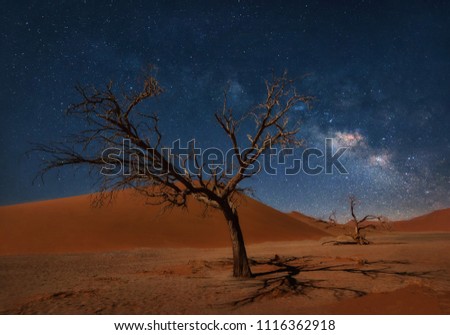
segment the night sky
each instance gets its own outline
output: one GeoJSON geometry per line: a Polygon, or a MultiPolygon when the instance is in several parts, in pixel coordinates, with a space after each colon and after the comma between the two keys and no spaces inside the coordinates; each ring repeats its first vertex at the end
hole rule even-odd
{"type": "Polygon", "coordinates": [[[43,182],[32,183],[40,164],[40,155],[25,155],[33,143],[64,139],[67,134],[83,129],[83,124],[66,117],[64,111],[69,104],[79,100],[74,89],[76,83],[102,85],[112,79],[126,87],[132,87],[141,69],[153,63],[165,92],[154,105],[161,118],[166,144],[177,138],[184,140],[195,138],[200,147],[227,145],[213,114],[221,107],[223,90],[229,81],[232,104],[238,112],[262,101],[265,79],[286,69],[294,79],[309,74],[297,87],[301,93],[315,95],[313,110],[303,112],[301,136],[306,139],[306,145],[322,148],[325,137],[332,137],[340,144],[350,147],[343,160],[350,174],[277,176],[260,175],[250,183],[258,199],[283,211],[296,210],[325,219],[334,208],[341,218],[348,214],[347,199],[350,193],[361,199],[360,214],[383,214],[393,219],[412,216],[450,206],[450,5],[444,1],[207,1],[201,2],[149,1],[3,1],[1,19],[0,83],[1,135],[0,205],[77,195],[96,191],[91,179],[85,172],[71,169],[50,173],[43,182]]]}

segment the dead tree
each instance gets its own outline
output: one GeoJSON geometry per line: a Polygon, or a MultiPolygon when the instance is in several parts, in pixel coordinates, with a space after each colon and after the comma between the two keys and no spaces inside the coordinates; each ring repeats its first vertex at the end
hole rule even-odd
{"type": "Polygon", "coordinates": [[[333,227],[337,225],[337,219],[336,210],[333,210],[329,216],[327,224],[327,228],[333,227]]]}
{"type": "Polygon", "coordinates": [[[115,173],[100,174],[100,188],[97,199],[101,204],[106,197],[111,197],[116,191],[131,187],[145,196],[150,204],[184,207],[188,206],[188,198],[194,198],[208,206],[212,206],[222,211],[228,225],[232,243],[233,261],[233,276],[238,277],[248,277],[252,276],[239,220],[237,200],[240,190],[239,185],[242,181],[259,173],[262,169],[255,169],[255,164],[271,146],[296,147],[302,142],[297,136],[298,130],[298,109],[294,108],[297,104],[310,104],[312,97],[298,94],[286,73],[279,77],[273,76],[272,80],[265,82],[266,93],[262,102],[246,113],[237,117],[227,103],[227,89],[225,93],[223,107],[215,115],[216,120],[229,139],[230,147],[234,153],[234,162],[225,162],[225,168],[213,168],[206,174],[206,165],[199,162],[196,154],[176,155],[175,159],[168,159],[162,146],[163,135],[158,122],[160,117],[148,111],[149,107],[148,103],[164,91],[153,74],[146,74],[141,91],[131,93],[117,93],[111,81],[104,89],[78,86],[76,88],[81,97],[81,102],[69,106],[68,115],[81,117],[87,128],[64,142],[48,145],[38,145],[36,149],[45,154],[46,162],[42,171],[42,177],[48,170],[68,166],[86,165],[95,170],[110,171],[115,173]],[[239,132],[239,127],[246,122],[253,123],[254,132],[243,135],[239,132]],[[120,150],[123,164],[126,168],[119,173],[117,167],[117,156],[113,155],[115,149],[120,150]],[[130,142],[132,147],[124,146],[124,139],[130,142]],[[196,169],[189,168],[193,162],[196,169]]]}
{"type": "Polygon", "coordinates": [[[370,244],[370,241],[365,238],[364,230],[371,228],[376,229],[377,227],[372,223],[367,224],[363,224],[364,222],[376,220],[382,222],[383,222],[383,218],[381,216],[367,215],[362,218],[363,219],[358,220],[356,216],[354,211],[356,206],[357,200],[355,196],[350,196],[349,198],[351,215],[353,219],[354,225],[354,232],[350,236],[354,239],[357,244],[364,245],[370,244]]]}

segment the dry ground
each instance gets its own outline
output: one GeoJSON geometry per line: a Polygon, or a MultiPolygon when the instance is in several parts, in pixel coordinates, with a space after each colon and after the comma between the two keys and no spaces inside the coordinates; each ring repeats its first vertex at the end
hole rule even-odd
{"type": "Polygon", "coordinates": [[[239,280],[231,277],[230,249],[166,248],[94,253],[0,256],[0,313],[5,314],[450,314],[450,233],[393,233],[368,236],[376,243],[368,246],[346,245],[323,245],[318,241],[280,242],[249,245],[248,250],[256,277],[248,280],[239,280]]]}

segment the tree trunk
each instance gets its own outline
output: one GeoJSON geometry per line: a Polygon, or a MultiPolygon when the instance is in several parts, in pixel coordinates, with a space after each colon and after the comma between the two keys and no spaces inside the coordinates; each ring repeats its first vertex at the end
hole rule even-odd
{"type": "Polygon", "coordinates": [[[359,224],[357,223],[355,223],[355,238],[354,238],[357,243],[361,245],[363,244],[362,236],[361,236],[359,224]]]}
{"type": "Polygon", "coordinates": [[[229,227],[232,244],[233,256],[233,277],[247,278],[252,277],[252,275],[248,260],[244,241],[242,232],[240,227],[238,215],[237,211],[229,206],[224,206],[223,211],[229,227]]]}
{"type": "Polygon", "coordinates": [[[354,232],[355,239],[359,244],[360,240],[359,242],[360,235],[360,232],[359,227],[357,222],[355,222],[355,234],[354,232]]]}
{"type": "Polygon", "coordinates": [[[356,223],[355,226],[355,236],[354,238],[357,243],[361,245],[364,245],[369,244],[369,243],[361,233],[362,229],[359,225],[359,223],[356,223]]]}

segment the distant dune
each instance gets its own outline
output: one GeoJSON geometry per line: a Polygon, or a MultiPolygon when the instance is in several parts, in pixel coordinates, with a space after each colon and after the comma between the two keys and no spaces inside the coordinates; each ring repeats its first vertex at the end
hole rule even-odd
{"type": "MultiPolygon", "coordinates": [[[[176,209],[163,213],[158,206],[145,205],[143,199],[130,191],[122,191],[112,204],[99,208],[90,207],[91,197],[87,195],[53,200],[0,207],[0,254],[13,254],[69,252],[104,251],[148,247],[196,247],[207,248],[229,246],[230,242],[227,224],[219,211],[211,209],[204,216],[204,207],[196,201],[190,201],[188,210],[176,209]]],[[[328,234],[248,197],[244,197],[239,210],[244,237],[247,244],[275,241],[287,241],[311,239],[320,239],[328,234]]]]}
{"type": "Polygon", "coordinates": [[[317,223],[317,219],[313,217],[306,215],[297,211],[293,211],[287,214],[290,216],[296,218],[296,219],[305,223],[311,224],[315,224],[317,223]]]}
{"type": "Polygon", "coordinates": [[[329,235],[336,236],[340,236],[345,235],[353,231],[353,222],[350,224],[341,224],[331,225],[326,222],[304,214],[294,211],[287,214],[298,220],[307,224],[312,227],[320,230],[324,232],[329,235]]]}
{"type": "Polygon", "coordinates": [[[443,231],[447,232],[450,231],[450,208],[438,210],[425,215],[414,218],[409,220],[399,221],[394,222],[393,225],[394,230],[399,231],[411,232],[430,231],[443,231]]]}
{"type": "Polygon", "coordinates": [[[325,223],[315,218],[296,211],[293,211],[288,213],[289,216],[303,223],[327,233],[328,234],[332,233],[333,229],[330,230],[325,223]]]}
{"type": "MultiPolygon", "coordinates": [[[[412,232],[446,232],[450,231],[450,208],[436,211],[414,218],[408,220],[394,221],[390,223],[393,231],[412,232]]],[[[298,212],[293,211],[287,214],[290,216],[305,224],[331,234],[337,234],[342,233],[345,228],[352,227],[354,226],[354,221],[349,221],[344,224],[338,225],[334,227],[329,227],[324,223],[314,218],[298,212]]],[[[373,225],[381,230],[386,229],[377,221],[367,221],[365,224],[373,225]]]]}

